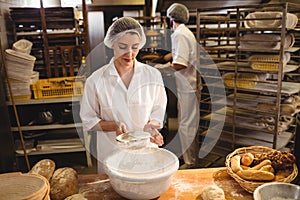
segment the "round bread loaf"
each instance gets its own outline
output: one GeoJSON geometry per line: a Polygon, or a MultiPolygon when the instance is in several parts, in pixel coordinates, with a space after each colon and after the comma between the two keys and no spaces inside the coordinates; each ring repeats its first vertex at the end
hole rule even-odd
{"type": "Polygon", "coordinates": [[[33,166],[31,170],[27,173],[32,174],[36,174],[40,175],[44,177],[49,181],[53,174],[56,166],[54,161],[49,159],[45,159],[41,160],[33,166]]]}
{"type": "Polygon", "coordinates": [[[254,159],[254,155],[251,153],[246,153],[242,155],[241,160],[241,164],[246,166],[250,166],[252,163],[254,159]]]}
{"type": "Polygon", "coordinates": [[[76,171],[72,168],[68,167],[63,167],[65,168],[60,168],[54,171],[53,175],[50,181],[50,194],[51,200],[62,200],[69,196],[73,195],[78,193],[78,175],[76,171]]]}

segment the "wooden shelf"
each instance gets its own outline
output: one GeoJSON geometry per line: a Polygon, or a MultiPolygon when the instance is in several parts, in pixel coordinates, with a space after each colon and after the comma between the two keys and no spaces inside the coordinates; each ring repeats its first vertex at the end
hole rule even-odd
{"type": "MultiPolygon", "coordinates": [[[[15,103],[17,105],[26,105],[43,104],[59,103],[72,102],[77,102],[81,101],[81,97],[68,97],[66,98],[56,98],[42,99],[38,99],[22,100],[16,100],[15,103]]],[[[12,105],[12,102],[8,100],[7,105],[12,105]]]]}
{"type": "MultiPolygon", "coordinates": [[[[80,123],[72,123],[70,124],[58,124],[42,125],[25,126],[21,126],[21,130],[23,131],[40,130],[45,130],[62,129],[77,128],[81,128],[82,126],[82,124],[80,123]]],[[[11,127],[11,131],[18,131],[18,127],[11,127]]]]}

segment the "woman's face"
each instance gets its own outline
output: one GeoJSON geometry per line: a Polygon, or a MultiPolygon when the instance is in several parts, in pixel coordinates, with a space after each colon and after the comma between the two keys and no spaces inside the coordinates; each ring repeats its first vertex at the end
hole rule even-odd
{"type": "Polygon", "coordinates": [[[139,49],[140,39],[138,35],[134,33],[127,33],[121,37],[117,40],[116,41],[113,46],[114,52],[115,62],[121,66],[133,66],[135,57],[136,57],[139,51],[139,49]]]}

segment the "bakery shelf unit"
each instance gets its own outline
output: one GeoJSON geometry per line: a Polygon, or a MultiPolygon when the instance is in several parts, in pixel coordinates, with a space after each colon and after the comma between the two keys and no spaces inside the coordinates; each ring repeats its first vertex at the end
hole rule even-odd
{"type": "Polygon", "coordinates": [[[54,7],[44,8],[10,7],[10,16],[12,21],[13,29],[14,41],[21,39],[25,39],[34,43],[30,54],[36,57],[35,67],[34,70],[39,72],[40,78],[45,78],[65,76],[75,76],[81,64],[82,56],[87,55],[87,34],[82,24],[84,24],[83,19],[77,17],[77,10],[72,7],[54,7]]]}
{"type": "Polygon", "coordinates": [[[202,9],[197,9],[197,39],[201,47],[205,50],[206,54],[200,53],[200,69],[204,87],[201,96],[201,118],[200,125],[203,132],[200,137],[209,137],[208,130],[221,132],[216,144],[208,157],[215,158],[214,162],[219,159],[224,159],[224,156],[236,148],[244,146],[259,145],[281,150],[294,151],[294,143],[296,127],[295,116],[299,109],[293,99],[300,93],[300,83],[286,79],[286,73],[291,73],[297,71],[299,66],[299,35],[300,27],[298,20],[300,13],[300,5],[286,3],[282,4],[266,4],[202,9]],[[217,91],[223,87],[226,95],[224,99],[217,91]]]}
{"type": "MultiPolygon", "coordinates": [[[[36,99],[26,100],[19,100],[15,101],[15,106],[16,104],[20,127],[17,122],[16,117],[11,117],[11,130],[14,137],[17,162],[17,164],[22,165],[19,161],[26,156],[33,159],[33,156],[55,155],[69,153],[77,153],[81,152],[86,154],[86,162],[89,167],[92,166],[91,156],[84,146],[90,145],[90,135],[82,130],[82,125],[79,116],[79,110],[81,97],[66,97],[64,98],[36,99]],[[19,132],[21,128],[25,149],[23,149],[19,132]]],[[[7,102],[11,116],[13,116],[12,104],[11,102],[7,102]]]]}
{"type": "Polygon", "coordinates": [[[140,17],[132,17],[134,18],[140,22],[144,29],[146,37],[146,43],[142,49],[140,51],[137,57],[138,60],[144,63],[150,64],[153,61],[158,59],[167,52],[166,50],[170,49],[167,42],[168,34],[167,30],[166,17],[162,16],[156,16],[152,17],[148,16],[144,16],[140,17]]]}

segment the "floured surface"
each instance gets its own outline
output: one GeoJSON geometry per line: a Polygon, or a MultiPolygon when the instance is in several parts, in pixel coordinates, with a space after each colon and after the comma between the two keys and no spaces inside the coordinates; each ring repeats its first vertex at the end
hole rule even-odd
{"type": "Polygon", "coordinates": [[[253,195],[249,193],[239,186],[239,184],[232,178],[228,175],[227,170],[226,168],[216,171],[213,175],[213,178],[216,185],[223,189],[223,192],[224,190],[226,200],[253,200],[253,195]]]}
{"type": "Polygon", "coordinates": [[[213,181],[212,176],[212,172],[216,171],[217,169],[218,168],[211,169],[213,168],[209,168],[205,169],[202,169],[178,170],[174,176],[171,183],[170,187],[167,192],[166,192],[157,199],[162,200],[186,200],[201,199],[201,195],[202,189],[206,186],[214,184],[213,181]]]}
{"type": "MultiPolygon", "coordinates": [[[[168,190],[158,198],[155,200],[202,200],[201,195],[202,190],[207,186],[212,185],[216,185],[223,189],[225,194],[226,200],[253,200],[252,194],[247,192],[239,186],[237,182],[228,175],[225,168],[205,168],[201,169],[179,170],[175,173],[170,186],[168,190]]],[[[89,200],[126,200],[117,194],[113,189],[111,185],[107,176],[103,174],[96,174],[92,175],[79,175],[79,192],[83,194],[89,200]]]]}

